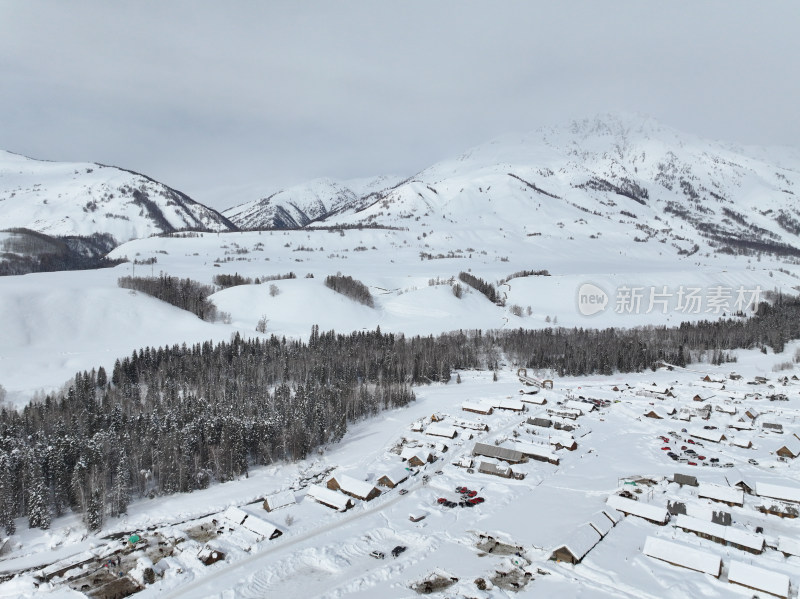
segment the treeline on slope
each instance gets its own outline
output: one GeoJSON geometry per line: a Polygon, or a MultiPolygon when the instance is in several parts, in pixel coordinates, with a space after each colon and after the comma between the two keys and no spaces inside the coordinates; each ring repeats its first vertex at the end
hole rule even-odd
{"type": "Polygon", "coordinates": [[[216,306],[208,297],[216,291],[213,286],[203,284],[188,278],[182,279],[162,273],[156,277],[137,277],[127,276],[117,279],[120,287],[142,292],[182,309],[192,312],[200,318],[207,321],[213,321],[217,319],[218,314],[216,306]]]}
{"type": "Polygon", "coordinates": [[[20,275],[37,272],[51,272],[67,270],[82,270],[114,267],[125,260],[110,260],[105,255],[118,244],[109,234],[96,234],[86,237],[76,236],[54,237],[26,229],[15,228],[4,231],[11,234],[0,242],[0,276],[20,275]]]}
{"type": "Polygon", "coordinates": [[[553,370],[563,377],[654,369],[660,361],[681,365],[703,357],[718,362],[732,359],[728,352],[736,348],[767,348],[782,351],[787,340],[800,338],[800,300],[778,297],[773,305],[762,303],[753,318],[685,323],[675,328],[651,327],[629,330],[560,329],[462,332],[411,338],[374,331],[344,335],[313,330],[307,343],[276,338],[243,340],[237,335],[228,343],[143,349],[116,363],[109,379],[103,368],[78,374],[67,391],[27,406],[22,411],[0,410],[0,524],[13,531],[15,517],[26,515],[30,526],[47,528],[52,516],[74,511],[82,514],[89,528],[100,528],[104,517],[124,513],[131,497],[190,491],[246,474],[250,466],[304,458],[318,446],[340,440],[350,422],[414,400],[410,385],[449,381],[452,369],[497,368],[503,354],[516,366],[553,370]]]}
{"type": "Polygon", "coordinates": [[[214,284],[224,289],[240,285],[259,284],[271,281],[297,278],[294,272],[264,276],[260,278],[258,276],[254,279],[240,275],[237,273],[232,274],[219,274],[214,276],[212,280],[214,284]]]}
{"type": "Polygon", "coordinates": [[[497,293],[495,288],[492,284],[469,273],[463,271],[459,273],[459,279],[463,282],[469,285],[484,295],[493,303],[497,303],[497,293]]]}
{"type": "Polygon", "coordinates": [[[331,289],[369,307],[374,307],[374,300],[367,286],[360,281],[349,276],[339,274],[326,276],[325,285],[331,289]]]}
{"type": "Polygon", "coordinates": [[[143,349],[116,363],[110,378],[103,369],[78,374],[67,392],[26,407],[22,412],[0,411],[0,524],[12,531],[15,517],[26,515],[30,526],[48,528],[51,516],[78,511],[92,530],[101,526],[104,517],[125,513],[129,497],[190,491],[246,474],[250,466],[304,458],[319,445],[340,440],[349,423],[414,400],[409,383],[449,380],[451,369],[478,364],[467,340],[449,355],[442,355],[441,342],[432,337],[407,339],[379,333],[320,334],[315,326],[308,343],[277,338],[244,340],[237,336],[229,343],[143,349]],[[447,361],[457,355],[464,360],[447,361]]]}

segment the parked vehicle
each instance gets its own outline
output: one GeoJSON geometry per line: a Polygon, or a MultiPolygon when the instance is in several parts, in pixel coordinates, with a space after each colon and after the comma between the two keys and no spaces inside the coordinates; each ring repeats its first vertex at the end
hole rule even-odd
{"type": "Polygon", "coordinates": [[[400,495],[404,495],[408,493],[408,490],[406,489],[401,489],[399,492],[400,495]]]}
{"type": "Polygon", "coordinates": [[[476,505],[484,502],[485,500],[484,498],[480,497],[474,497],[474,498],[467,500],[474,505],[476,505]]]}
{"type": "Polygon", "coordinates": [[[374,558],[379,559],[384,559],[386,555],[382,552],[375,550],[373,550],[369,555],[374,558]]]}
{"type": "Polygon", "coordinates": [[[730,468],[734,467],[734,464],[729,462],[730,463],[726,463],[721,467],[730,468]]]}
{"type": "Polygon", "coordinates": [[[748,458],[748,463],[752,465],[758,465],[758,463],[755,459],[751,458],[749,460],[748,458]]]}
{"type": "Polygon", "coordinates": [[[447,498],[441,497],[437,499],[437,503],[442,504],[444,504],[448,502],[447,498]]]}
{"type": "Polygon", "coordinates": [[[719,462],[719,458],[713,457],[711,459],[710,457],[710,462],[715,463],[719,462]]]}
{"type": "Polygon", "coordinates": [[[692,461],[690,461],[689,460],[688,465],[693,466],[697,466],[697,463],[692,461]]]}
{"type": "Polygon", "coordinates": [[[474,490],[471,490],[466,493],[467,497],[474,498],[477,494],[478,492],[474,490]]]}
{"type": "Polygon", "coordinates": [[[475,504],[467,500],[461,500],[458,505],[461,507],[474,507],[475,504]]]}
{"type": "Polygon", "coordinates": [[[468,488],[464,486],[458,486],[460,487],[456,487],[455,491],[458,493],[466,493],[468,490],[468,488]]]}
{"type": "Polygon", "coordinates": [[[399,546],[394,547],[391,552],[393,557],[397,557],[407,549],[407,547],[397,545],[399,546]]]}
{"type": "Polygon", "coordinates": [[[661,446],[661,450],[667,451],[671,451],[671,447],[667,446],[663,446],[662,448],[661,446]]]}
{"type": "Polygon", "coordinates": [[[698,455],[697,458],[698,459],[702,461],[706,460],[706,457],[701,455],[698,455]]]}

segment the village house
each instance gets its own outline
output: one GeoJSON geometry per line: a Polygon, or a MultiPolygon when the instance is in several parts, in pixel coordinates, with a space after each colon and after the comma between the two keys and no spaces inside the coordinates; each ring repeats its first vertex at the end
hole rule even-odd
{"type": "Polygon", "coordinates": [[[401,450],[401,458],[411,466],[418,467],[423,467],[426,463],[430,463],[435,460],[434,456],[429,452],[419,447],[406,447],[401,450]]]}
{"type": "Polygon", "coordinates": [[[794,459],[800,455],[800,440],[799,440],[793,436],[789,438],[789,439],[786,443],[776,450],[776,455],[781,457],[794,459]]]}
{"type": "Polygon", "coordinates": [[[662,526],[668,522],[669,518],[669,514],[666,508],[622,497],[618,495],[610,495],[607,501],[607,505],[627,515],[633,515],[662,526]]]}
{"type": "Polygon", "coordinates": [[[587,523],[574,530],[569,536],[565,543],[554,550],[551,554],[550,559],[554,561],[575,564],[579,563],[589,552],[602,539],[602,535],[589,524],[587,523]]]}
{"type": "Polygon", "coordinates": [[[425,430],[426,435],[449,438],[452,439],[458,435],[456,427],[441,424],[440,422],[430,424],[425,430]]]}
{"type": "Polygon", "coordinates": [[[500,465],[488,462],[480,462],[478,468],[479,473],[488,474],[505,478],[511,478],[515,475],[509,465],[500,465]]]}
{"type": "Polygon", "coordinates": [[[466,411],[484,415],[491,415],[493,412],[493,407],[487,404],[475,402],[464,402],[461,407],[463,411],[466,411]]]}
{"type": "Polygon", "coordinates": [[[760,554],[764,551],[765,541],[763,535],[756,534],[732,527],[719,524],[686,515],[678,515],[675,526],[685,531],[722,545],[727,545],[754,554],[760,554]]]}
{"type": "Polygon", "coordinates": [[[328,489],[335,491],[339,491],[354,498],[366,501],[370,501],[380,495],[381,491],[376,487],[367,482],[352,477],[344,474],[338,474],[327,481],[326,485],[328,489]]]}
{"type": "Polygon", "coordinates": [[[473,449],[473,455],[493,458],[502,460],[511,464],[522,463],[525,459],[524,454],[520,451],[488,444],[480,443],[476,443],[473,449]]]}
{"type": "Polygon", "coordinates": [[[728,579],[730,583],[739,585],[755,591],[767,593],[784,599],[788,598],[790,590],[790,580],[787,575],[734,560],[731,560],[729,566],[728,579]]]}
{"type": "Polygon", "coordinates": [[[263,509],[269,512],[296,504],[296,500],[294,494],[291,490],[287,490],[272,494],[266,497],[263,503],[263,509]]]}
{"type": "Polygon", "coordinates": [[[551,420],[546,418],[538,417],[527,418],[526,423],[533,426],[545,428],[550,428],[553,424],[551,420]]]}
{"type": "Polygon", "coordinates": [[[343,512],[351,508],[355,505],[354,500],[343,494],[320,485],[310,485],[307,490],[306,497],[310,498],[321,504],[336,510],[343,512]]]}
{"type": "Polygon", "coordinates": [[[673,476],[673,481],[681,486],[688,485],[688,486],[697,487],[698,483],[696,476],[687,475],[679,473],[675,473],[673,476]]]}
{"type": "Polygon", "coordinates": [[[744,503],[744,491],[738,488],[714,484],[710,483],[702,482],[698,484],[698,497],[703,498],[710,499],[714,501],[724,503],[730,506],[737,506],[742,507],[744,503]]]}
{"type": "Polygon", "coordinates": [[[378,478],[377,484],[389,488],[393,488],[402,482],[408,479],[410,472],[401,466],[396,466],[378,478]]]}
{"type": "Polygon", "coordinates": [[[524,456],[538,461],[547,462],[555,465],[559,465],[560,461],[557,455],[552,452],[549,444],[546,446],[533,443],[523,442],[517,442],[508,448],[520,453],[524,456]]]}
{"type": "Polygon", "coordinates": [[[718,578],[721,573],[722,561],[719,556],[684,545],[668,541],[660,538],[648,536],[643,547],[643,552],[646,556],[664,561],[673,565],[708,574],[718,578]]]}
{"type": "Polygon", "coordinates": [[[242,527],[266,539],[272,540],[282,535],[283,531],[271,523],[264,520],[237,507],[228,507],[221,516],[229,522],[242,527]]]}

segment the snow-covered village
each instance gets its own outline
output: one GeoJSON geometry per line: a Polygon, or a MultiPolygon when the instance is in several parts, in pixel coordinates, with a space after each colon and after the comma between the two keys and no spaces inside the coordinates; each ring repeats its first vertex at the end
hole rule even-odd
{"type": "Polygon", "coordinates": [[[791,29],[796,8],[747,9],[733,17],[719,4],[605,9],[580,1],[581,17],[562,7],[356,3],[311,3],[305,7],[232,3],[229,8],[172,2],[103,4],[6,3],[0,26],[5,76],[0,161],[0,598],[111,599],[408,598],[797,598],[800,590],[800,163],[791,65],[800,47],[791,29]],[[775,93],[737,95],[744,75],[775,93]],[[720,35],[712,48],[699,41],[712,21],[720,35]],[[631,33],[609,40],[606,32],[621,25],[631,33]],[[751,37],[759,50],[742,50],[751,37]]]}

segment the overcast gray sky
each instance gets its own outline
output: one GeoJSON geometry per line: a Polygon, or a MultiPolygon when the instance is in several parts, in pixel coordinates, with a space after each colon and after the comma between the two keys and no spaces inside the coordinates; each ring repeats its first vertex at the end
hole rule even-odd
{"type": "Polygon", "coordinates": [[[640,112],[697,135],[749,144],[799,146],[800,126],[797,107],[800,96],[800,2],[679,1],[409,1],[140,1],[135,2],[0,0],[0,147],[36,158],[109,163],[140,171],[219,209],[320,175],[341,179],[389,173],[408,175],[496,136],[613,110],[640,112]]]}

